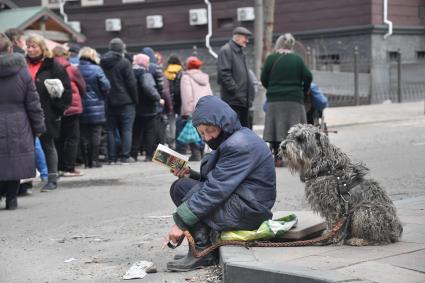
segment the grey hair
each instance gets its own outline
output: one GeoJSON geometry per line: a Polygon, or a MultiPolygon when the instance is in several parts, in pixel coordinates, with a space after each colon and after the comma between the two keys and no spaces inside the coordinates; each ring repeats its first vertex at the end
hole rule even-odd
{"type": "Polygon", "coordinates": [[[279,50],[284,49],[292,50],[294,46],[296,41],[292,34],[288,33],[285,33],[278,38],[275,44],[275,50],[279,50]]]}

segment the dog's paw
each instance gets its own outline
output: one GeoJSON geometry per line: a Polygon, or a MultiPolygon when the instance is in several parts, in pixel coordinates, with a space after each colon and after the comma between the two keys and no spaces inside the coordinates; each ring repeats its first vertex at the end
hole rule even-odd
{"type": "Polygon", "coordinates": [[[369,242],[367,240],[360,238],[351,238],[345,241],[346,246],[347,245],[352,246],[364,246],[369,245],[369,242]]]}

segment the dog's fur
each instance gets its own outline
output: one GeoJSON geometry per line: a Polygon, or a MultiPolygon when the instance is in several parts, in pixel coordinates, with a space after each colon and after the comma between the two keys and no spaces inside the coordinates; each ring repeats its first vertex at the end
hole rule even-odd
{"type": "Polygon", "coordinates": [[[301,180],[305,183],[305,195],[312,209],[326,219],[328,229],[332,228],[335,223],[344,216],[346,205],[344,201],[348,201],[348,226],[345,233],[341,232],[334,240],[334,243],[341,242],[351,245],[371,245],[386,244],[398,241],[402,233],[402,226],[396,214],[396,209],[393,203],[384,190],[376,181],[363,178],[370,170],[363,165],[351,161],[349,157],[338,148],[330,143],[328,137],[320,132],[318,128],[311,125],[304,125],[298,124],[291,128],[286,139],[280,145],[280,154],[288,160],[288,166],[292,173],[299,172],[301,180]]]}

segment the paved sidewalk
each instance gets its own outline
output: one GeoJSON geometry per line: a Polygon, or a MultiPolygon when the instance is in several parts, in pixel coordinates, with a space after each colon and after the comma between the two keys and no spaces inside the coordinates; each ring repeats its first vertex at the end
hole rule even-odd
{"type": "Polygon", "coordinates": [[[400,242],[384,246],[370,246],[362,247],[338,246],[275,248],[256,248],[246,249],[242,247],[221,247],[220,251],[224,277],[224,282],[240,283],[269,282],[349,282],[356,283],[367,282],[390,283],[408,283],[425,282],[425,196],[412,199],[408,199],[395,202],[404,228],[403,236],[400,242]]]}
{"type": "MultiPolygon", "coordinates": [[[[355,282],[402,283],[425,282],[425,196],[416,198],[403,200],[395,202],[404,228],[403,236],[400,242],[384,246],[372,246],[360,247],[338,246],[276,248],[256,248],[246,249],[242,247],[220,247],[221,263],[223,268],[224,282],[240,283],[261,282],[283,282],[287,283],[298,282],[355,282]]],[[[425,120],[424,109],[424,101],[400,104],[392,103],[351,107],[329,108],[325,110],[325,120],[329,129],[353,125],[408,120],[425,120]]],[[[254,129],[257,133],[262,134],[263,126],[255,126],[254,129]]]]}

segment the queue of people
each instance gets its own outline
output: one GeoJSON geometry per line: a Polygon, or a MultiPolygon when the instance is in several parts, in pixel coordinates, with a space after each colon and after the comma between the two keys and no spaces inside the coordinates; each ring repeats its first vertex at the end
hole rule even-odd
{"type": "MultiPolygon", "coordinates": [[[[202,161],[199,173],[187,167],[171,171],[178,179],[171,185],[170,196],[177,208],[173,216],[174,224],[165,236],[164,244],[180,245],[186,229],[192,234],[197,251],[204,249],[216,240],[217,232],[229,230],[254,230],[264,221],[272,217],[271,210],[276,200],[276,179],[275,168],[283,165],[276,151],[280,141],[286,137],[286,132],[293,124],[306,122],[304,96],[312,80],[312,75],[300,57],[292,52],[296,40],[289,33],[279,37],[273,53],[267,57],[261,75],[261,82],[266,89],[268,105],[264,134],[262,139],[249,129],[252,125],[251,109],[255,93],[256,78],[249,69],[244,50],[251,34],[249,30],[239,27],[234,30],[232,39],[223,46],[219,54],[217,69],[221,98],[213,95],[208,74],[202,71],[202,61],[193,55],[183,61],[176,55],[170,56],[163,70],[159,59],[151,48],[144,48],[141,53],[129,54],[123,41],[117,37],[110,41],[108,51],[102,57],[92,48],[84,47],[77,51],[74,45],[71,52],[79,55],[71,61],[69,51],[58,47],[51,54],[40,36],[26,37],[26,57],[12,53],[12,42],[5,36],[0,38],[0,81],[9,95],[0,95],[0,134],[10,135],[11,139],[19,137],[19,160],[14,156],[17,152],[12,145],[2,145],[7,139],[0,138],[0,184],[0,190],[6,191],[6,209],[16,209],[19,179],[34,177],[36,164],[35,137],[39,137],[47,166],[47,180],[41,191],[51,191],[58,187],[59,176],[78,176],[83,173],[76,170],[77,160],[88,168],[102,167],[100,157],[102,138],[106,136],[107,149],[104,163],[109,164],[132,164],[144,154],[144,161],[150,161],[158,143],[164,143],[181,153],[190,153],[190,161],[202,161]],[[189,122],[195,127],[203,141],[184,145],[178,138],[183,129],[189,122]],[[11,114],[11,104],[18,110],[19,115],[11,114]],[[204,155],[205,144],[212,150],[204,155]],[[17,89],[13,86],[18,83],[22,86],[17,89]],[[13,120],[6,115],[15,115],[13,120]],[[19,132],[10,130],[19,127],[19,132]],[[44,82],[52,82],[53,86],[44,82]]],[[[186,271],[215,264],[218,254],[212,253],[202,258],[195,258],[189,250],[186,256],[168,262],[167,269],[174,271],[186,271]]],[[[22,42],[14,38],[15,44],[22,42]]]]}

